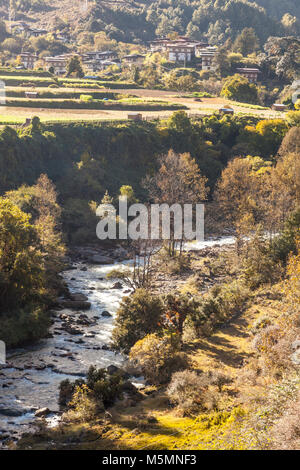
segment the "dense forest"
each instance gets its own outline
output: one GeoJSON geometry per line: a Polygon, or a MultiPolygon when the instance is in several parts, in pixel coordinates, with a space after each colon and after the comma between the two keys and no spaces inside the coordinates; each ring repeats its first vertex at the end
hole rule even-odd
{"type": "Polygon", "coordinates": [[[289,112],[289,122],[281,119],[263,120],[253,116],[223,116],[213,115],[192,122],[183,111],[176,111],[169,119],[161,122],[84,124],[80,123],[52,124],[43,125],[38,118],[34,118],[31,127],[17,131],[9,127],[4,128],[0,135],[0,185],[2,192],[12,189],[17,189],[22,183],[33,184],[41,173],[46,173],[57,186],[64,207],[63,216],[66,233],[75,241],[83,242],[94,236],[94,219],[88,205],[93,201],[99,202],[107,189],[114,198],[123,184],[133,186],[139,198],[145,198],[141,182],[147,173],[155,170],[157,164],[155,157],[166,152],[171,148],[178,152],[189,152],[196,161],[201,171],[208,179],[208,185],[211,189],[211,196],[215,184],[223,169],[232,157],[244,155],[259,156],[267,161],[274,159],[282,140],[291,125],[297,124],[299,111],[289,112]]]}
{"type": "MultiPolygon", "coordinates": [[[[234,40],[239,33],[246,27],[253,27],[262,45],[269,36],[286,36],[299,34],[299,3],[295,0],[290,0],[283,2],[276,0],[213,0],[163,0],[155,1],[143,0],[124,2],[104,2],[100,0],[92,0],[87,13],[82,10],[72,18],[72,29],[68,23],[67,17],[59,17],[59,10],[56,17],[51,16],[51,20],[58,30],[69,30],[73,35],[83,31],[87,34],[103,31],[112,39],[125,42],[144,42],[152,39],[156,36],[161,36],[175,31],[180,34],[186,34],[196,39],[206,39],[213,44],[221,44],[230,38],[234,40]]],[[[58,3],[48,0],[13,0],[13,5],[15,9],[17,19],[26,19],[26,15],[35,17],[40,21],[45,21],[49,12],[58,7],[58,3]]],[[[7,7],[7,1],[1,1],[0,6],[7,7]]]]}

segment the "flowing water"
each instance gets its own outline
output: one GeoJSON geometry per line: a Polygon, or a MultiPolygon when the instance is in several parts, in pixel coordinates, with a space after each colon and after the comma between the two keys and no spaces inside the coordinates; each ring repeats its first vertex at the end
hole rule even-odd
{"type": "MultiPolygon", "coordinates": [[[[94,266],[75,263],[74,269],[64,272],[64,278],[71,292],[85,294],[91,304],[90,310],[84,312],[91,324],[87,326],[79,326],[82,335],[73,335],[64,330],[62,316],[69,316],[76,321],[81,313],[65,309],[58,312],[50,331],[54,337],[42,340],[33,347],[11,351],[7,357],[7,367],[0,369],[0,447],[5,445],[6,438],[17,440],[22,433],[31,429],[35,421],[34,413],[36,409],[47,407],[53,412],[48,419],[49,425],[56,425],[58,418],[58,399],[59,383],[67,377],[71,380],[85,376],[90,365],[105,367],[112,364],[119,366],[126,360],[123,356],[102,348],[110,343],[115,315],[122,297],[129,294],[127,288],[113,289],[114,281],[106,279],[107,273],[113,269],[124,266],[127,262],[117,264],[102,266],[94,266]],[[103,311],[108,311],[112,316],[106,317],[101,315],[103,311]]],[[[217,240],[210,240],[203,242],[193,242],[188,244],[186,249],[197,250],[218,245],[232,244],[234,240],[230,236],[217,240]]]]}

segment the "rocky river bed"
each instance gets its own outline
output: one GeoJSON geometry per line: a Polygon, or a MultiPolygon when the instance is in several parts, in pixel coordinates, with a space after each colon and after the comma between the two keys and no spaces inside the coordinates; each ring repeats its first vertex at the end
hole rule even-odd
{"type": "MultiPolygon", "coordinates": [[[[98,265],[75,262],[64,274],[64,278],[73,299],[80,299],[78,306],[87,307],[82,310],[64,308],[53,311],[53,321],[48,338],[31,347],[10,351],[7,356],[7,362],[5,366],[0,366],[0,445],[5,446],[7,439],[17,440],[21,434],[31,428],[35,420],[35,414],[36,410],[46,407],[50,409],[52,413],[48,416],[49,423],[56,421],[56,415],[59,410],[58,399],[59,383],[66,378],[73,380],[78,377],[85,376],[90,365],[96,365],[100,367],[106,367],[112,364],[119,366],[124,362],[124,357],[108,349],[113,325],[113,319],[122,297],[129,294],[130,290],[121,284],[105,279],[108,272],[125,264],[116,263],[110,264],[98,265]]],[[[62,306],[65,302],[70,307],[73,301],[62,301],[62,306]]]]}
{"type": "MultiPolygon", "coordinates": [[[[49,337],[40,341],[34,346],[8,352],[6,366],[0,366],[0,447],[6,447],[8,442],[17,441],[21,434],[33,428],[36,421],[35,412],[42,408],[47,408],[51,411],[46,418],[50,426],[56,424],[59,418],[58,394],[60,382],[67,378],[71,380],[85,376],[90,365],[106,368],[110,365],[121,366],[125,360],[123,356],[110,350],[110,343],[115,314],[122,298],[131,292],[127,287],[106,277],[111,270],[130,264],[130,261],[114,261],[106,256],[91,254],[86,250],[63,274],[70,296],[67,300],[62,297],[59,309],[53,310],[53,323],[50,329],[49,337]],[[77,301],[77,308],[73,307],[77,301]]],[[[233,239],[228,237],[220,240],[190,244],[190,249],[199,250],[216,245],[231,244],[233,239]]]]}

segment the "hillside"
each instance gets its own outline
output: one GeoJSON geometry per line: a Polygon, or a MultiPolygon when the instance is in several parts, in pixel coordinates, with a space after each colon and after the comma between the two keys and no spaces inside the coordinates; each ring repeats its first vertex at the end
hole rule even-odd
{"type": "MultiPolygon", "coordinates": [[[[96,33],[104,30],[109,38],[119,41],[142,43],[151,39],[156,35],[164,35],[175,31],[181,34],[188,34],[196,39],[206,38],[212,43],[221,43],[229,39],[233,39],[246,27],[253,27],[262,44],[270,36],[282,36],[299,34],[299,24],[300,8],[298,0],[290,0],[283,2],[276,0],[259,0],[255,2],[251,0],[175,0],[157,1],[141,0],[90,0],[87,11],[84,0],[12,0],[16,20],[24,20],[49,30],[58,30],[70,33],[74,39],[82,32],[89,33],[96,33]]],[[[0,4],[3,14],[7,19],[7,0],[1,0],[0,4]]]]}

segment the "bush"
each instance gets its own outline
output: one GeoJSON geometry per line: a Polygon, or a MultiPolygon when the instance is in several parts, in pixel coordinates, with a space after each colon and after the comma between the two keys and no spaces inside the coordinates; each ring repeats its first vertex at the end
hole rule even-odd
{"type": "Polygon", "coordinates": [[[162,303],[159,297],[151,294],[147,291],[143,289],[138,289],[130,296],[123,299],[118,310],[112,337],[115,348],[123,351],[128,352],[133,345],[148,334],[156,331],[163,311],[162,303]]]}
{"type": "Polygon", "coordinates": [[[250,292],[243,282],[239,281],[232,281],[232,282],[214,286],[203,299],[194,304],[194,308],[188,314],[184,327],[185,332],[187,331],[188,337],[209,336],[213,331],[214,327],[240,313],[249,297],[250,292]]]}
{"type": "Polygon", "coordinates": [[[92,391],[97,401],[102,403],[106,407],[110,406],[114,403],[117,398],[120,398],[122,390],[123,384],[123,379],[121,375],[117,373],[111,375],[104,369],[98,369],[92,365],[89,369],[87,376],[87,384],[88,388],[92,391]]]}
{"type": "Polygon", "coordinates": [[[263,284],[271,283],[271,284],[279,280],[282,273],[282,269],[280,263],[273,257],[270,242],[265,239],[263,234],[258,232],[247,244],[246,253],[242,260],[243,275],[246,285],[250,288],[254,289],[263,284]]]}
{"type": "Polygon", "coordinates": [[[176,252],[175,256],[171,256],[166,246],[159,252],[158,258],[160,263],[163,270],[171,274],[179,274],[190,269],[191,265],[190,257],[188,253],[183,253],[180,255],[176,252]]]}
{"type": "Polygon", "coordinates": [[[59,100],[52,99],[41,101],[37,99],[28,100],[8,99],[6,101],[6,106],[15,107],[28,107],[52,109],[98,109],[100,110],[105,109],[122,110],[143,111],[152,110],[150,111],[169,110],[186,109],[186,106],[177,104],[160,103],[143,101],[136,103],[115,101],[91,100],[84,100],[66,99],[61,101],[59,100]]]}
{"type": "Polygon", "coordinates": [[[184,354],[180,353],[180,340],[178,336],[173,334],[169,335],[159,336],[155,334],[150,334],[143,339],[138,341],[130,350],[130,359],[134,364],[141,368],[142,372],[149,381],[153,383],[164,383],[168,381],[173,373],[177,370],[184,369],[187,365],[187,360],[184,354]]]}
{"type": "Polygon", "coordinates": [[[93,101],[93,96],[91,95],[80,95],[80,101],[86,102],[90,102],[93,101]]]}
{"type": "Polygon", "coordinates": [[[198,375],[196,372],[188,370],[182,370],[174,373],[167,389],[167,394],[172,404],[177,405],[180,410],[187,414],[198,411],[205,408],[204,402],[207,397],[206,395],[209,385],[208,377],[204,375],[198,375]]]}
{"type": "Polygon", "coordinates": [[[225,82],[220,95],[230,100],[234,100],[245,103],[251,103],[255,104],[258,99],[258,91],[256,86],[248,81],[248,79],[244,78],[237,74],[227,78],[225,82]]]}
{"type": "Polygon", "coordinates": [[[100,401],[96,401],[91,390],[84,384],[80,385],[82,386],[76,385],[72,399],[69,403],[70,410],[64,415],[64,421],[79,421],[83,422],[90,421],[101,411],[103,411],[103,406],[100,401]]]}
{"type": "Polygon", "coordinates": [[[300,446],[300,425],[299,421],[300,411],[300,395],[299,393],[297,399],[290,402],[282,417],[278,420],[272,430],[271,434],[273,439],[274,447],[281,450],[299,450],[300,446]]]}
{"type": "Polygon", "coordinates": [[[24,345],[29,344],[43,337],[45,337],[50,326],[50,320],[49,316],[42,308],[36,307],[32,307],[32,310],[21,309],[16,312],[12,312],[9,314],[4,314],[0,315],[0,339],[5,342],[7,348],[12,348],[24,345]]]}

